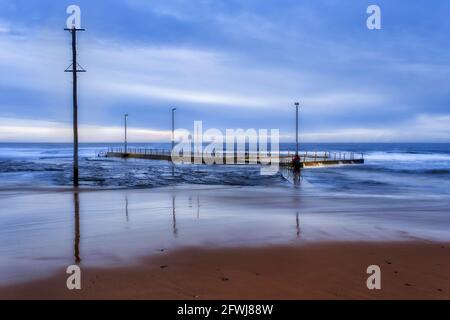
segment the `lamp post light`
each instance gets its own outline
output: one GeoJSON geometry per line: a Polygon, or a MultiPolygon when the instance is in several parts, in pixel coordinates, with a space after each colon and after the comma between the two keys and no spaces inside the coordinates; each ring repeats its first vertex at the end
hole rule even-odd
{"type": "Polygon", "coordinates": [[[299,106],[299,102],[296,102],[294,103],[296,107],[296,155],[297,157],[299,153],[299,149],[298,132],[298,114],[299,106]]]}
{"type": "Polygon", "coordinates": [[[126,155],[128,150],[127,147],[127,120],[129,115],[127,114],[125,114],[124,117],[124,125],[125,129],[124,136],[124,149],[126,155]]]}
{"type": "Polygon", "coordinates": [[[176,108],[172,108],[172,137],[172,150],[173,152],[175,141],[175,133],[174,135],[175,127],[175,119],[174,119],[176,108]]]}

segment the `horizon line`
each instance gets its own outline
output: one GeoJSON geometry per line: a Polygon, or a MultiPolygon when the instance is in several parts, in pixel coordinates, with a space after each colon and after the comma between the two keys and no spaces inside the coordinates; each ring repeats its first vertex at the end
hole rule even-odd
{"type": "MultiPolygon", "coordinates": [[[[299,142],[299,145],[304,144],[450,144],[450,141],[446,142],[418,141],[398,141],[382,142],[384,141],[376,142],[353,141],[345,142],[340,142],[326,141],[316,142],[306,141],[304,142],[299,142]]],[[[51,141],[53,142],[39,141],[0,141],[0,144],[72,144],[73,146],[73,142],[66,142],[68,141],[59,142],[51,141]]],[[[169,144],[172,142],[170,141],[136,142],[128,141],[127,144],[149,144],[153,143],[162,144],[169,144]]],[[[97,141],[95,142],[79,142],[79,144],[124,144],[124,141],[118,142],[105,142],[97,141]]],[[[295,141],[279,141],[280,144],[288,143],[295,144],[295,141]]],[[[208,144],[212,142],[204,142],[204,144],[208,144]]]]}

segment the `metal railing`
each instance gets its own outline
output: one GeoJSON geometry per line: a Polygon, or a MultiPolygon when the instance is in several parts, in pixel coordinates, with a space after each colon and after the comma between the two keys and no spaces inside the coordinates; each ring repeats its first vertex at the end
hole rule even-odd
{"type": "MultiPolygon", "coordinates": [[[[315,161],[334,161],[355,160],[364,160],[364,153],[348,152],[306,152],[298,154],[302,162],[315,161]]],[[[295,152],[288,151],[288,155],[284,157],[291,159],[295,154],[295,152]]],[[[283,156],[279,157],[283,158],[283,156]]]]}
{"type": "MultiPolygon", "coordinates": [[[[345,161],[345,160],[364,160],[364,154],[355,152],[304,152],[299,154],[300,159],[302,162],[312,162],[312,161],[345,161]]],[[[120,154],[139,154],[140,155],[171,156],[171,151],[166,149],[159,149],[159,148],[133,148],[133,147],[128,147],[125,153],[125,147],[109,147],[107,152],[99,152],[99,156],[106,156],[107,152],[120,154]]],[[[281,161],[291,161],[296,152],[288,151],[287,154],[278,154],[281,161]]],[[[241,157],[249,158],[251,154],[252,156],[261,157],[259,154],[254,152],[247,152],[243,153],[234,152],[235,156],[241,156],[241,157]]],[[[272,155],[271,152],[264,154],[265,157],[271,157],[272,155]]],[[[223,152],[224,157],[227,156],[229,153],[223,152]]],[[[215,153],[212,154],[215,156],[215,153]]],[[[191,154],[194,155],[194,153],[191,154]]]]}
{"type": "Polygon", "coordinates": [[[169,156],[171,155],[171,151],[166,149],[148,148],[139,148],[127,147],[126,151],[125,153],[125,148],[121,147],[108,147],[108,152],[114,153],[131,154],[152,155],[165,155],[169,156]]]}

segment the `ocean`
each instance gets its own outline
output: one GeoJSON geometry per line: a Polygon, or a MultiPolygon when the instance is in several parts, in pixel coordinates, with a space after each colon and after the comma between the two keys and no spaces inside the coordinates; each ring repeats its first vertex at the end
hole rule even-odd
{"type": "MultiPolygon", "coordinates": [[[[436,197],[450,195],[450,144],[438,144],[410,143],[406,144],[354,143],[319,144],[305,143],[301,145],[301,151],[355,152],[364,154],[365,164],[357,165],[311,168],[302,170],[302,183],[307,183],[317,192],[340,193],[355,196],[359,194],[378,196],[376,195],[436,197]]],[[[248,186],[290,185],[281,172],[273,176],[262,176],[258,166],[235,166],[173,165],[165,161],[150,161],[135,159],[99,158],[98,154],[111,146],[120,148],[122,144],[80,144],[80,183],[82,187],[106,189],[111,188],[149,188],[190,184],[248,186]]],[[[28,144],[2,143],[0,147],[0,190],[15,188],[61,187],[71,186],[72,172],[72,146],[68,144],[28,144]]],[[[170,144],[155,143],[151,144],[129,144],[130,148],[139,148],[170,149],[170,144]]],[[[295,144],[280,144],[280,152],[295,151],[295,144]]]]}

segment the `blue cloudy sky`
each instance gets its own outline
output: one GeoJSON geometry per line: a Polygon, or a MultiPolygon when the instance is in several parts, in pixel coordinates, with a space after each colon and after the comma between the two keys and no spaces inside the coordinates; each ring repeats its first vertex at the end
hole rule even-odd
{"type": "Polygon", "coordinates": [[[405,141],[450,142],[450,18],[450,0],[400,0],[348,0],[110,0],[106,1],[24,0],[0,0],[0,141],[71,141],[71,76],[63,72],[70,64],[70,35],[64,31],[67,5],[76,4],[82,8],[82,24],[87,30],[79,38],[79,61],[89,72],[80,76],[80,132],[82,141],[121,141],[122,114],[130,113],[130,139],[136,141],[163,141],[169,138],[171,105],[177,107],[177,127],[192,128],[194,120],[203,120],[203,128],[280,128],[282,140],[292,140],[295,128],[293,101],[301,101],[301,132],[303,141],[320,142],[400,142],[405,141]],[[366,29],[366,8],[371,4],[380,5],[382,12],[382,30],[376,31],[366,29]]]}

